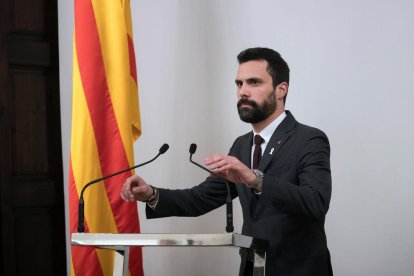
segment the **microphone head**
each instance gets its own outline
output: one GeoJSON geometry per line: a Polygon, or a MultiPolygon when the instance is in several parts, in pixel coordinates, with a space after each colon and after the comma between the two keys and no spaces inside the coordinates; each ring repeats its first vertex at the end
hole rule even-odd
{"type": "Polygon", "coordinates": [[[190,145],[189,152],[190,154],[194,154],[196,152],[197,146],[197,145],[193,143],[190,145]]]}
{"type": "Polygon", "coordinates": [[[169,149],[169,145],[165,143],[166,144],[163,144],[159,150],[159,154],[163,154],[169,149]]]}

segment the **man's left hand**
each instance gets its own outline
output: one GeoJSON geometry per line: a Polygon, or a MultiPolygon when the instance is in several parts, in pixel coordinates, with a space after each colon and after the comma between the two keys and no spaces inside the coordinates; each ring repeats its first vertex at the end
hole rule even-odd
{"type": "Polygon", "coordinates": [[[221,176],[234,183],[242,183],[247,185],[253,183],[256,177],[252,170],[245,165],[239,160],[236,157],[217,154],[219,155],[214,155],[207,157],[204,161],[205,165],[211,170],[221,176]]]}

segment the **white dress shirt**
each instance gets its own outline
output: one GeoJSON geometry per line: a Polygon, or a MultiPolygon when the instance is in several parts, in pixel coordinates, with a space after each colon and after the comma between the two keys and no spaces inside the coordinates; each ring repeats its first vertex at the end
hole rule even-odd
{"type": "Polygon", "coordinates": [[[286,116],[286,112],[281,113],[276,119],[267,126],[259,133],[256,133],[253,129],[253,140],[251,152],[251,164],[253,164],[253,154],[255,145],[254,143],[254,139],[255,135],[260,135],[264,140],[265,141],[261,144],[261,148],[262,156],[270,139],[276,129],[286,116]]]}

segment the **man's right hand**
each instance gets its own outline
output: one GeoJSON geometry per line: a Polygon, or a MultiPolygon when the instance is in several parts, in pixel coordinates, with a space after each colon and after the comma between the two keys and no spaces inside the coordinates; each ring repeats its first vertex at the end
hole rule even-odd
{"type": "Polygon", "coordinates": [[[132,201],[147,201],[153,194],[153,188],[146,183],[142,178],[137,175],[133,175],[127,179],[123,185],[121,192],[121,198],[125,201],[131,202],[132,201]]]}

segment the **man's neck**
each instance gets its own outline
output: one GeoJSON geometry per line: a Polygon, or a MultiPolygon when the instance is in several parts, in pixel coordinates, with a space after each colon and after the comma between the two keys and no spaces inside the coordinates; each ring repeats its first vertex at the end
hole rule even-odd
{"type": "Polygon", "coordinates": [[[285,110],[284,106],[280,108],[275,110],[275,112],[264,120],[257,123],[252,124],[252,126],[255,132],[258,133],[259,133],[265,128],[282,114],[285,110]]]}

